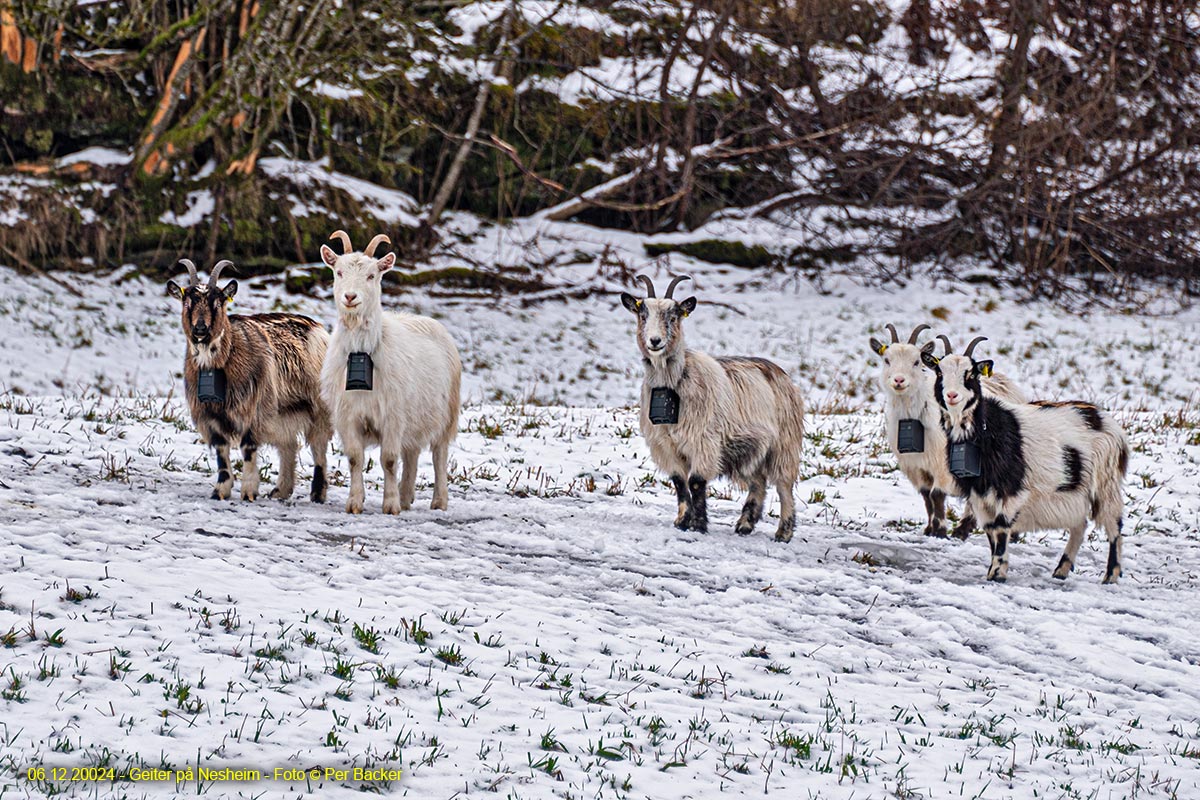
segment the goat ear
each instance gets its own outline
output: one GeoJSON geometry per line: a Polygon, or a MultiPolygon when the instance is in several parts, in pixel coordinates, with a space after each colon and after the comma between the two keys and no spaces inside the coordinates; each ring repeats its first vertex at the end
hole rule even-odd
{"type": "Polygon", "coordinates": [[[887,345],[874,337],[871,337],[869,341],[869,345],[872,351],[879,355],[883,355],[887,349],[887,345]]]}
{"type": "Polygon", "coordinates": [[[227,302],[231,301],[236,294],[238,289],[238,284],[236,280],[230,280],[221,291],[221,292],[227,302]]]}
{"type": "Polygon", "coordinates": [[[626,292],[622,292],[620,298],[623,305],[626,309],[633,313],[639,313],[642,304],[641,300],[626,292]]]}
{"type": "Polygon", "coordinates": [[[936,370],[941,360],[930,352],[923,349],[921,355],[921,359],[925,366],[936,370]]]}
{"type": "Polygon", "coordinates": [[[935,341],[929,341],[921,348],[922,354],[933,354],[935,347],[935,341]]]}
{"type": "Polygon", "coordinates": [[[975,370],[980,376],[988,378],[992,377],[994,361],[990,360],[986,360],[975,363],[975,370]]]}
{"type": "Polygon", "coordinates": [[[337,258],[337,254],[330,248],[326,245],[322,244],[320,248],[320,253],[322,260],[328,267],[333,268],[337,258]]]}
{"type": "Polygon", "coordinates": [[[378,269],[381,274],[388,271],[394,267],[396,260],[395,252],[389,252],[378,260],[378,269]]]}
{"type": "Polygon", "coordinates": [[[166,291],[168,295],[182,300],[184,293],[184,289],[173,280],[169,280],[166,285],[166,291]]]}
{"type": "Polygon", "coordinates": [[[682,312],[685,317],[691,314],[695,309],[697,305],[697,297],[691,296],[679,303],[682,312]]]}

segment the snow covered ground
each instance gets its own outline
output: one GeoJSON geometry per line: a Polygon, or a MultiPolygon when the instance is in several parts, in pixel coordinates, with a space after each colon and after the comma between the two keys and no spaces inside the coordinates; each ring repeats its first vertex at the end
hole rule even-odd
{"type": "MultiPolygon", "coordinates": [[[[701,308],[686,321],[691,346],[770,356],[792,371],[815,411],[810,417],[795,541],[775,544],[769,516],[749,538],[732,534],[740,498],[718,483],[707,536],[673,530],[674,496],[651,465],[631,408],[639,378],[632,320],[613,295],[525,307],[515,299],[402,296],[395,305],[442,317],[462,348],[469,402],[454,450],[450,511],[428,511],[430,464],[423,462],[416,509],[393,519],[379,514],[381,469],[372,463],[365,516],[345,516],[345,457],[335,451],[329,504],[210,501],[214,459],[198,443],[178,397],[183,346],[175,306],[159,285],[125,273],[70,279],[85,296],[0,268],[0,670],[0,779],[10,795],[162,796],[174,785],[29,783],[24,770],[36,765],[292,767],[402,765],[404,778],[379,790],[414,797],[711,797],[721,793],[833,798],[1200,797],[1200,410],[1193,377],[1200,346],[1200,312],[1068,314],[991,289],[913,285],[884,291],[831,279],[820,293],[803,279],[674,260],[669,267],[694,274],[701,308]],[[1127,487],[1126,572],[1118,587],[1101,587],[1105,548],[1090,540],[1065,584],[1049,578],[1065,537],[1050,532],[1015,546],[1007,585],[985,584],[986,545],[921,538],[922,505],[886,455],[868,336],[936,320],[957,343],[978,332],[992,337],[982,351],[1039,397],[1094,399],[1126,423],[1136,450],[1127,487]]],[[[471,247],[498,263],[518,263],[534,249],[571,247],[596,260],[555,269],[559,280],[598,280],[606,257],[644,266],[642,239],[575,226],[525,223],[481,231],[471,247]]],[[[213,796],[358,796],[352,780],[185,785],[213,796]]],[[[331,322],[332,304],[284,292],[271,280],[243,280],[235,310],[297,309],[331,322]]]]}

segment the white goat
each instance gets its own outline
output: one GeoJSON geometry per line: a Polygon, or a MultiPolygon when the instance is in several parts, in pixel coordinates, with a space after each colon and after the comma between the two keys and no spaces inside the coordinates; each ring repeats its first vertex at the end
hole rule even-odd
{"type": "MultiPolygon", "coordinates": [[[[923,535],[942,537],[947,535],[945,500],[947,495],[963,496],[948,469],[945,450],[945,437],[940,424],[940,411],[934,397],[934,375],[922,364],[922,354],[934,352],[934,341],[918,347],[917,341],[921,333],[931,327],[926,324],[918,325],[911,333],[907,342],[901,342],[894,325],[887,324],[892,339],[890,345],[871,337],[870,346],[883,360],[879,383],[885,394],[885,434],[901,471],[923,498],[928,519],[923,535]],[[905,420],[914,420],[923,435],[923,447],[919,450],[903,452],[900,448],[900,425],[905,420]]],[[[982,382],[985,394],[1024,403],[1023,393],[1006,376],[996,373],[982,382]]],[[[969,508],[950,535],[965,540],[974,531],[976,522],[969,508]]],[[[947,353],[953,351],[949,339],[941,334],[947,353]]]]}
{"type": "Polygon", "coordinates": [[[461,362],[456,346],[443,325],[430,318],[400,313],[384,313],[381,301],[381,277],[396,264],[394,252],[375,259],[374,252],[380,242],[391,242],[385,234],[374,237],[364,252],[354,252],[348,235],[339,229],[329,238],[342,240],[345,252],[339,256],[324,244],[320,250],[323,261],[334,271],[333,291],[339,315],[321,372],[321,391],[350,462],[351,486],[346,511],[361,514],[364,504],[363,470],[365,446],[380,445],[384,477],[383,513],[394,514],[412,507],[419,453],[427,447],[432,451],[435,475],[432,509],[448,508],[447,466],[449,445],[456,437],[460,407],[461,362]],[[373,369],[371,390],[347,390],[347,365],[351,354],[368,354],[373,369]],[[397,460],[402,460],[402,476],[397,487],[397,460]]]}
{"type": "Polygon", "coordinates": [[[793,488],[798,476],[803,433],[804,402],[800,391],[779,366],[765,359],[745,356],[717,358],[685,348],[681,321],[697,307],[695,296],[680,302],[672,298],[673,289],[687,276],[673,277],[662,299],[657,299],[651,280],[642,276],[648,294],[644,300],[622,292],[621,303],[638,318],[638,342],[646,368],[641,394],[640,427],[655,463],[670,475],[679,503],[675,526],[682,530],[707,531],[707,484],[722,475],[750,492],[734,531],[743,535],[751,533],[761,517],[768,481],[776,484],[781,504],[780,521],[774,539],[784,542],[792,540],[795,524],[793,488]]]}
{"type": "Polygon", "coordinates": [[[1008,546],[1010,534],[1066,527],[1070,535],[1053,576],[1064,580],[1073,568],[1090,518],[1106,531],[1109,544],[1108,562],[1103,583],[1116,583],[1121,573],[1123,493],[1122,486],[1130,455],[1128,440],[1118,424],[1094,405],[1082,402],[1017,404],[985,395],[980,380],[992,374],[992,361],[975,361],[972,349],[986,337],[976,337],[962,354],[939,358],[924,352],[923,361],[936,373],[935,396],[942,411],[940,423],[947,437],[947,451],[953,477],[989,539],[992,556],[987,580],[1006,581],[1008,568],[1008,546]]]}

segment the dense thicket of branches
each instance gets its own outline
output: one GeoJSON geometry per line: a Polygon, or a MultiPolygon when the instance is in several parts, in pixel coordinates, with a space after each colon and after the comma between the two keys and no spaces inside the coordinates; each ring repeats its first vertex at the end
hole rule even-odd
{"type": "Polygon", "coordinates": [[[649,232],[693,229],[720,212],[765,216],[803,230],[806,246],[775,255],[778,264],[869,264],[886,271],[989,263],[1018,272],[1050,291],[1068,274],[1200,276],[1195,222],[1199,194],[1200,2],[1048,0],[787,0],[642,3],[612,0],[589,3],[449,0],[279,1],[268,0],[139,0],[78,4],[70,0],[0,0],[0,166],[25,178],[7,199],[25,220],[0,231],[0,260],[170,263],[184,249],[271,265],[310,257],[335,217],[369,217],[369,209],[334,187],[298,187],[257,167],[261,158],[326,159],[332,169],[409,193],[423,206],[421,227],[388,226],[415,258],[436,247],[445,209],[460,209],[499,219],[533,213],[649,232]],[[133,154],[128,164],[61,164],[55,158],[97,144],[133,154]],[[184,210],[193,192],[210,191],[214,207],[195,225],[163,223],[163,212],[184,210]],[[324,212],[294,214],[298,195],[324,212]]]}

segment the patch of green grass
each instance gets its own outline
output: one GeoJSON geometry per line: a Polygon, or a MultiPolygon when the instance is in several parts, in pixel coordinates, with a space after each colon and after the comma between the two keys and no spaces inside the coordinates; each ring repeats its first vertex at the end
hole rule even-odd
{"type": "Polygon", "coordinates": [[[747,245],[739,241],[730,241],[714,239],[707,239],[690,242],[674,243],[648,243],[644,245],[647,255],[655,257],[675,252],[679,252],[701,261],[718,264],[728,264],[749,269],[753,269],[770,266],[777,262],[777,256],[763,245],[747,245]]]}
{"type": "Polygon", "coordinates": [[[812,746],[815,740],[813,736],[807,734],[799,735],[785,729],[777,733],[774,740],[774,744],[787,750],[795,758],[801,760],[809,760],[812,755],[812,746]]]}
{"type": "Polygon", "coordinates": [[[99,596],[87,585],[82,592],[75,588],[70,586],[68,582],[67,588],[61,599],[68,602],[78,604],[85,600],[93,599],[99,596]]]}
{"type": "Polygon", "coordinates": [[[464,663],[465,659],[461,652],[461,649],[456,645],[451,645],[447,647],[444,646],[437,649],[434,654],[435,658],[450,666],[458,666],[464,663]]]}
{"type": "Polygon", "coordinates": [[[358,623],[354,623],[352,630],[353,637],[364,650],[373,654],[378,654],[380,651],[380,635],[378,631],[373,628],[360,626],[358,623]]]}

